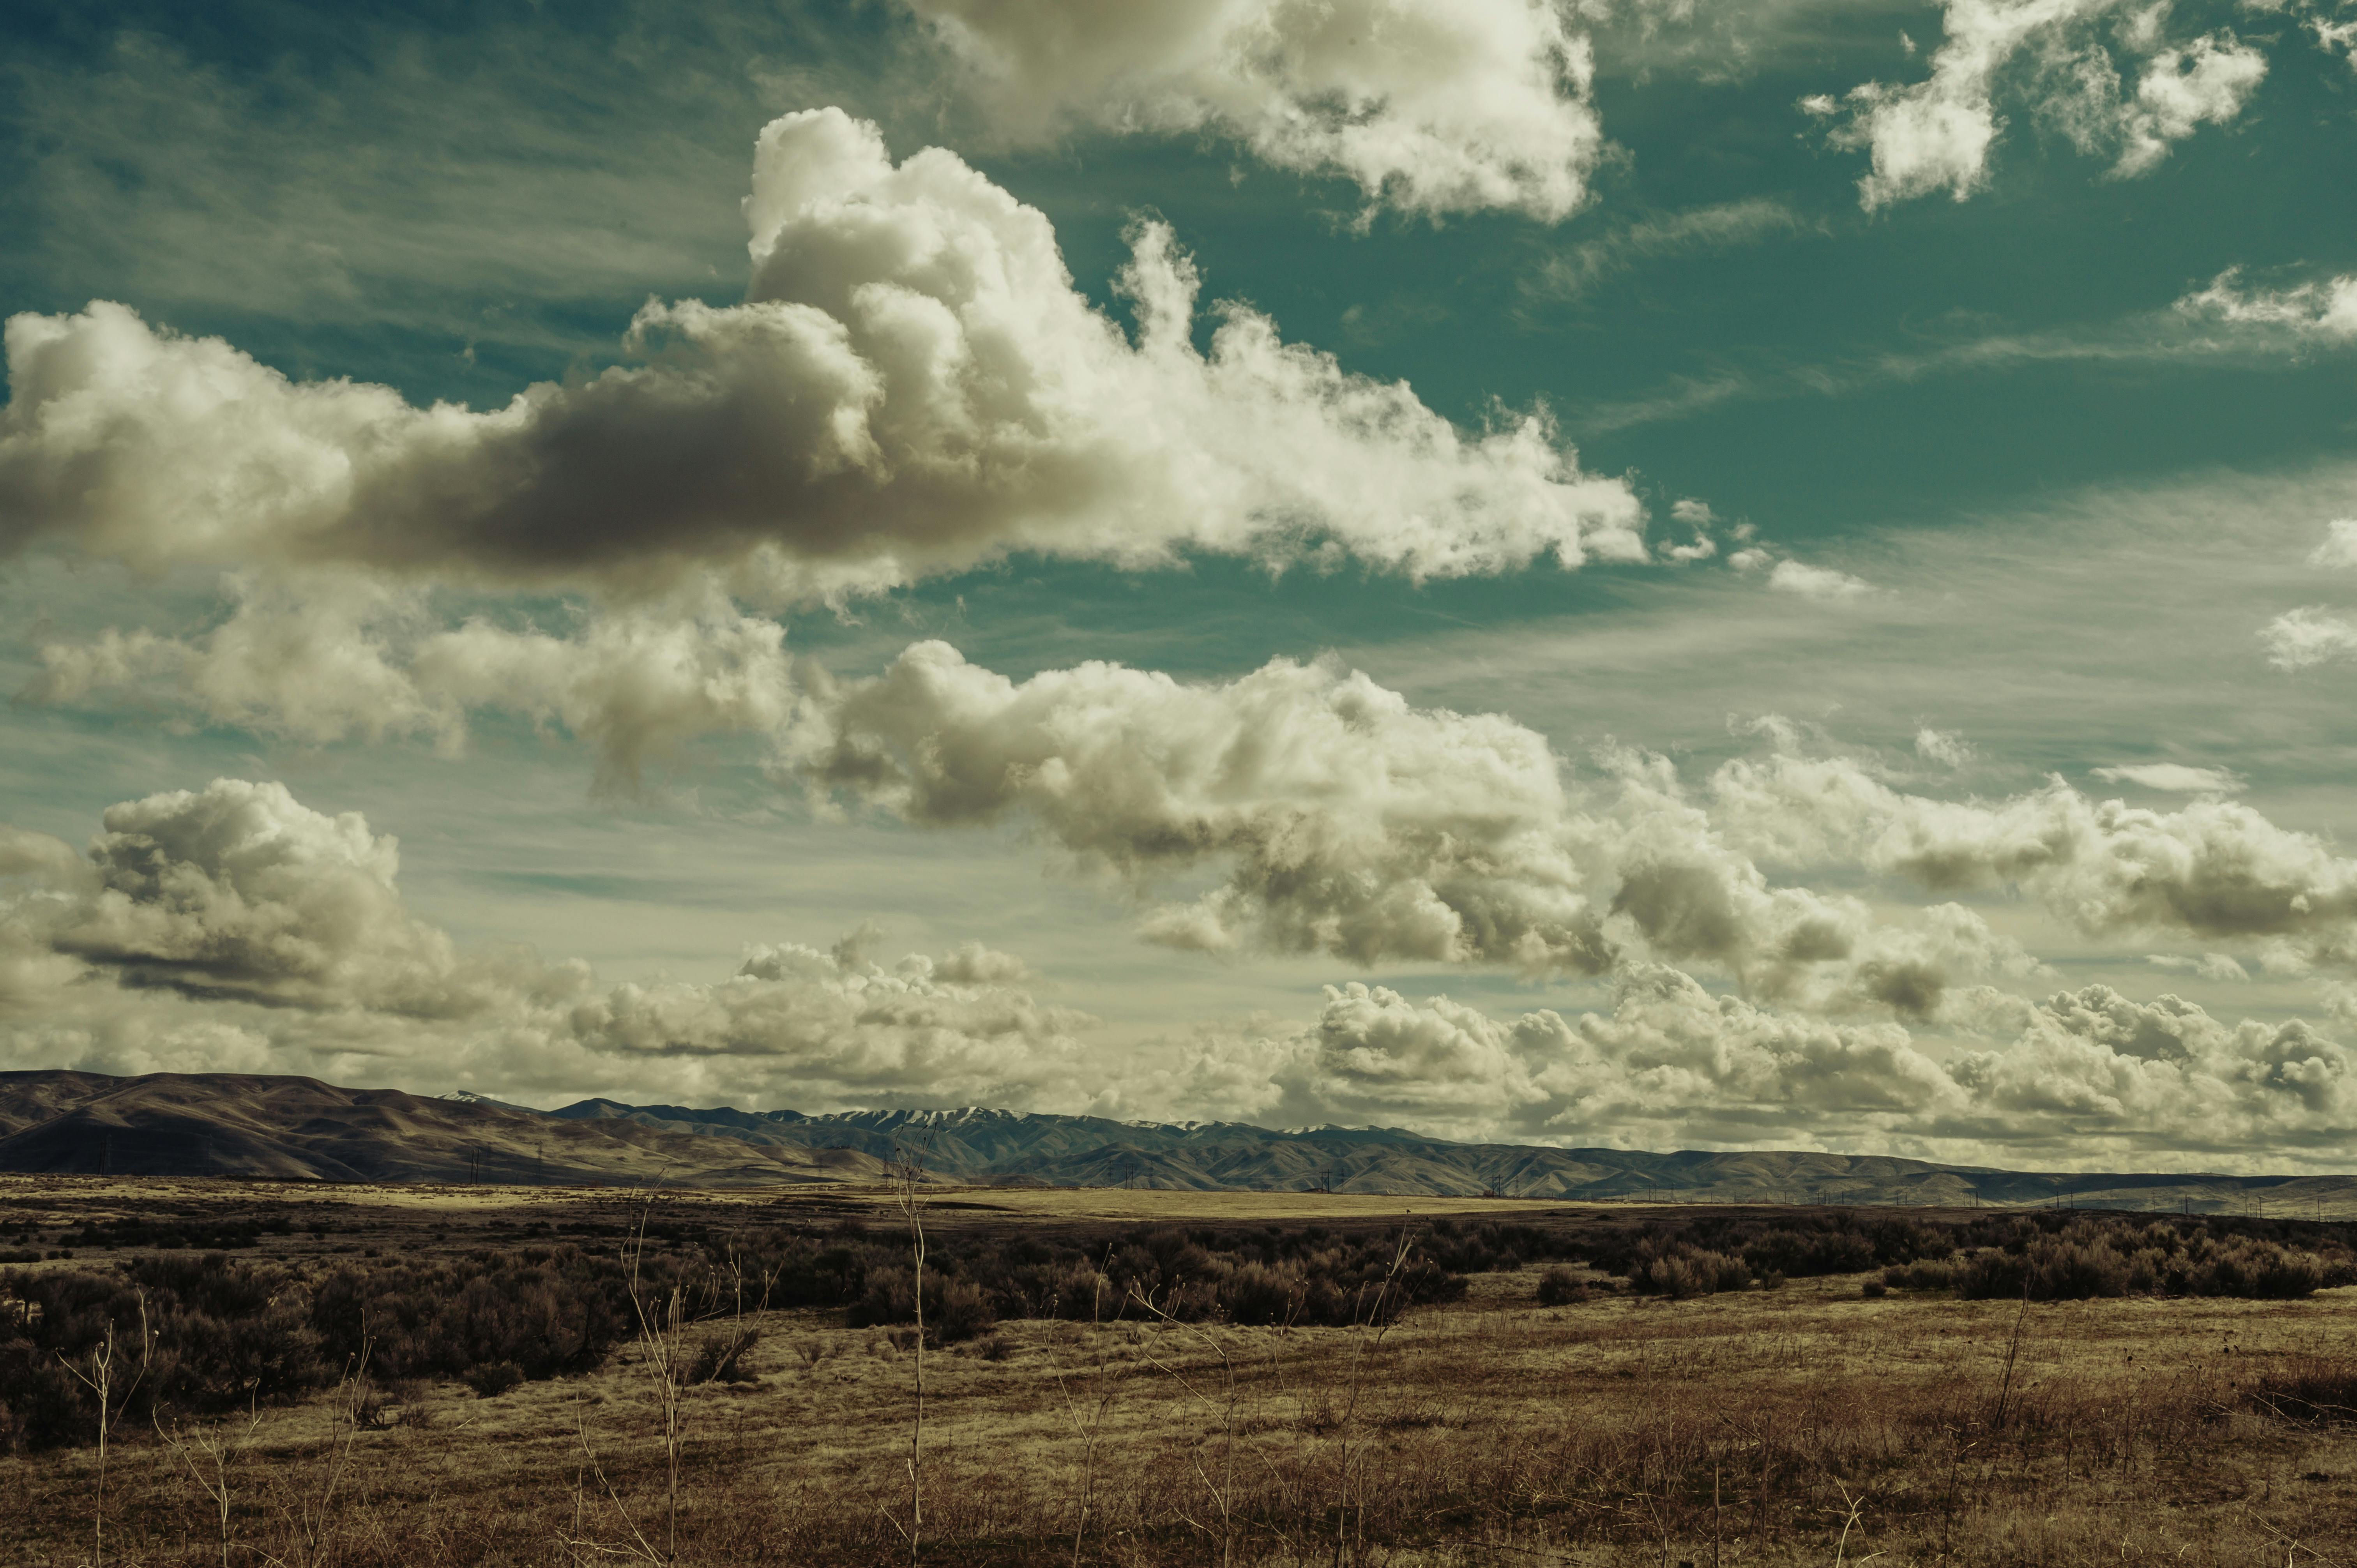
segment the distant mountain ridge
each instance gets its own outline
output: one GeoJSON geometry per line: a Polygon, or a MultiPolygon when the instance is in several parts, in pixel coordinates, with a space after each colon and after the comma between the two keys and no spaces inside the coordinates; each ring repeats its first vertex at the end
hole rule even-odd
{"type": "Polygon", "coordinates": [[[593,1098],[546,1113],[566,1122],[630,1121],[675,1133],[738,1138],[759,1145],[854,1150],[882,1161],[912,1152],[938,1176],[985,1183],[1190,1190],[1328,1191],[1411,1196],[1484,1196],[1579,1201],[1651,1201],[2021,1207],[2051,1204],[2122,1209],[2357,1217],[2357,1177],[2029,1172],[1809,1152],[1654,1152],[1457,1143],[1395,1128],[1325,1126],[1278,1131],[1234,1122],[1166,1123],[990,1110],[846,1112],[823,1114],[636,1105],[593,1098]]]}
{"type": "Polygon", "coordinates": [[[156,1074],[133,1078],[64,1071],[0,1072],[0,1172],[135,1176],[226,1176],[285,1180],[543,1184],[651,1182],[659,1176],[693,1185],[729,1186],[878,1179],[881,1164],[853,1150],[748,1146],[744,1141],[672,1132],[633,1122],[568,1122],[479,1099],[433,1099],[389,1090],[350,1090],[300,1077],[222,1074],[156,1074]]]}
{"type": "Polygon", "coordinates": [[[2076,1207],[2357,1219],[2357,1177],[2027,1172],[1810,1152],[1656,1152],[1456,1143],[1395,1128],[1329,1126],[1276,1130],[1233,1122],[1161,1123],[974,1108],[802,1113],[630,1104],[594,1098],[546,1112],[465,1092],[436,1100],[390,1090],[348,1090],[307,1078],[231,1074],[157,1074],[128,1079],[70,1071],[0,1072],[0,1172],[137,1176],[226,1176],[289,1180],[565,1185],[585,1183],[731,1187],[882,1181],[888,1160],[913,1152],[936,1181],[995,1185],[1510,1197],[1547,1201],[2076,1207]]]}

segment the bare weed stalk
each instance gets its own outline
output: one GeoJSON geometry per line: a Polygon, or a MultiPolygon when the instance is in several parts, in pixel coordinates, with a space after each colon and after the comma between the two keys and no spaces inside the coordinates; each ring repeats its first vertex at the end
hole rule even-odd
{"type": "MultiPolygon", "coordinates": [[[[1846,1568],[1847,1542],[1853,1531],[1861,1523],[1863,1508],[1867,1493],[1862,1492],[1853,1498],[1843,1483],[1835,1481],[1835,1487],[1841,1494],[1846,1512],[1842,1520],[1842,1530],[1837,1544],[1835,1568],[1846,1568]]],[[[1876,1552],[1856,1561],[1861,1564],[1882,1553],[1876,1552]]]]}
{"type": "Polygon", "coordinates": [[[662,1566],[666,1561],[665,1554],[652,1544],[607,1475],[588,1436],[585,1405],[576,1405],[576,1434],[583,1459],[583,1468],[597,1477],[608,1502],[630,1532],[631,1541],[619,1548],[587,1539],[584,1530],[584,1477],[577,1469],[575,1487],[572,1531],[563,1542],[577,1564],[589,1554],[631,1558],[662,1566]]]}
{"type": "MultiPolygon", "coordinates": [[[[732,1242],[728,1251],[725,1272],[730,1303],[728,1326],[716,1339],[708,1340],[698,1353],[691,1381],[736,1381],[745,1376],[741,1369],[743,1359],[762,1338],[767,1314],[783,1262],[753,1281],[759,1285],[748,1321],[747,1303],[748,1278],[743,1256],[732,1242]]],[[[707,1316],[716,1316],[720,1292],[716,1285],[707,1297],[707,1316]]]]}
{"type": "Polygon", "coordinates": [[[1079,1568],[1087,1520],[1093,1501],[1097,1451],[1103,1422],[1114,1395],[1107,1339],[1102,1331],[1102,1306],[1106,1276],[1103,1266],[1094,1272],[1090,1337],[1096,1351],[1096,1362],[1090,1384],[1094,1404],[1085,1408],[1076,1400],[1060,1366],[1055,1371],[1068,1422],[1082,1444],[1080,1487],[1075,1518],[1072,1554],[1074,1568],[1079,1568]]]}
{"type": "Polygon", "coordinates": [[[925,1332],[924,1311],[924,1274],[927,1244],[922,1219],[925,1206],[923,1147],[896,1144],[894,1159],[887,1164],[886,1172],[895,1203],[908,1227],[913,1266],[913,1301],[916,1330],[913,1352],[913,1408],[907,1467],[909,1485],[910,1512],[905,1528],[893,1521],[908,1541],[911,1564],[919,1561],[922,1530],[922,1487],[925,1332]]]}
{"type": "MultiPolygon", "coordinates": [[[[1190,1336],[1218,1361],[1222,1383],[1217,1391],[1205,1388],[1188,1376],[1182,1368],[1148,1351],[1148,1361],[1170,1378],[1198,1403],[1220,1412],[1222,1436],[1218,1478],[1214,1479],[1198,1455],[1190,1461],[1219,1517],[1218,1540],[1222,1568],[1232,1564],[1239,1530],[1236,1459],[1241,1394],[1238,1368],[1231,1346],[1202,1326],[1182,1322],[1146,1294],[1133,1290],[1132,1298],[1163,1326],[1163,1332],[1176,1331],[1190,1336]]],[[[1188,1518],[1187,1523],[1208,1536],[1214,1533],[1201,1522],[1188,1518]]]]}
{"type": "Polygon", "coordinates": [[[368,1384],[368,1365],[372,1353],[372,1339],[364,1334],[359,1353],[347,1366],[332,1396],[338,1432],[326,1446],[312,1487],[278,1498],[278,1508],[289,1531],[292,1559],[282,1559],[264,1552],[266,1561],[288,1568],[312,1568],[327,1560],[328,1549],[340,1527],[336,1498],[350,1471],[352,1449],[368,1418],[365,1412],[373,1402],[368,1384]]]}
{"type": "Polygon", "coordinates": [[[232,1545],[233,1487],[231,1473],[236,1460],[251,1444],[261,1423],[257,1407],[250,1404],[248,1420],[242,1430],[230,1436],[226,1423],[192,1434],[186,1429],[167,1432],[158,1417],[155,1423],[158,1438],[213,1505],[218,1516],[220,1556],[223,1568],[227,1568],[232,1545]]]}
{"type": "Polygon", "coordinates": [[[662,1175],[641,1197],[639,1215],[623,1250],[629,1263],[629,1294],[638,1326],[641,1362],[651,1380],[660,1414],[665,1479],[662,1544],[658,1548],[607,1475],[588,1436],[585,1409],[576,1406],[576,1433],[585,1467],[596,1474],[606,1497],[630,1537],[621,1547],[587,1540],[582,1527],[584,1485],[576,1471],[574,1529],[565,1543],[578,1563],[585,1553],[638,1559],[661,1566],[678,1563],[677,1536],[685,1427],[684,1386],[689,1377],[685,1329],[688,1316],[682,1288],[675,1280],[658,1300],[644,1287],[647,1239],[652,1206],[662,1175]]]}
{"type": "Polygon", "coordinates": [[[97,1482],[92,1518],[92,1568],[103,1568],[105,1496],[111,1429],[123,1414],[148,1369],[155,1337],[149,1326],[145,1293],[137,1296],[141,1326],[136,1369],[121,1368],[117,1326],[110,1316],[102,1343],[89,1353],[86,1366],[58,1353],[60,1363],[95,1395],[97,1402],[97,1482]],[[130,1374],[118,1397],[114,1390],[126,1370],[130,1374]]]}
{"type": "MultiPolygon", "coordinates": [[[[683,1334],[685,1313],[680,1286],[675,1281],[660,1304],[652,1304],[641,1285],[648,1225],[655,1191],[650,1187],[641,1207],[640,1219],[630,1244],[630,1296],[639,1325],[643,1363],[652,1380],[661,1412],[666,1480],[664,1547],[657,1561],[667,1564],[678,1562],[677,1533],[682,1450],[683,1445],[683,1334]]],[[[633,1537],[641,1535],[633,1524],[633,1537]]]]}
{"type": "MultiPolygon", "coordinates": [[[[1376,1286],[1372,1302],[1354,1311],[1351,1331],[1354,1342],[1347,1399],[1337,1426],[1336,1532],[1332,1562],[1340,1568],[1354,1560],[1353,1542],[1350,1530],[1353,1425],[1363,1390],[1366,1367],[1370,1354],[1381,1345],[1397,1314],[1393,1300],[1399,1276],[1407,1262],[1415,1233],[1404,1226],[1384,1275],[1376,1286]]],[[[1358,1511],[1358,1546],[1363,1548],[1364,1506],[1362,1499],[1358,1511]]]]}
{"type": "Polygon", "coordinates": [[[2020,1308],[2007,1345],[1999,1392],[1992,1420],[1993,1428],[2003,1430],[2010,1413],[2010,1400],[2020,1349],[2025,1332],[2029,1305],[2029,1286],[2025,1283],[2020,1308]]]}

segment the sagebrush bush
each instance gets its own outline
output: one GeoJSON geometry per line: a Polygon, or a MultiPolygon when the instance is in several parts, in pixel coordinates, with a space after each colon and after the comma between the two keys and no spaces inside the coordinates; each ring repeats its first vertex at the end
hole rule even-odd
{"type": "MultiPolygon", "coordinates": [[[[970,1341],[993,1327],[998,1320],[991,1304],[976,1283],[929,1267],[925,1273],[923,1322],[928,1344],[936,1346],[970,1341]]],[[[850,1309],[849,1323],[856,1327],[915,1323],[917,1316],[913,1270],[903,1268],[879,1270],[868,1275],[865,1292],[850,1309]]]]}
{"type": "MultiPolygon", "coordinates": [[[[627,1267],[617,1258],[588,1255],[574,1246],[525,1248],[515,1253],[338,1269],[311,1290],[310,1318],[330,1364],[359,1364],[364,1354],[372,1369],[394,1377],[457,1376],[477,1366],[512,1361],[532,1381],[594,1369],[637,1328],[627,1267]]],[[[673,1282],[660,1272],[643,1286],[660,1297],[673,1282]]]]}
{"type": "Polygon", "coordinates": [[[699,1343],[694,1359],[686,1370],[685,1381],[693,1386],[716,1382],[733,1384],[759,1382],[758,1379],[745,1364],[745,1359],[760,1343],[764,1336],[758,1327],[739,1327],[707,1337],[699,1343]]]}
{"type": "Polygon", "coordinates": [[[1538,1280],[1535,1294],[1538,1305],[1546,1307],[1581,1304],[1590,1300],[1591,1292],[1585,1281],[1574,1271],[1563,1265],[1555,1265],[1546,1270],[1538,1280]]]}
{"type": "MultiPolygon", "coordinates": [[[[1037,1239],[945,1238],[928,1253],[926,1309],[928,1341],[952,1343],[986,1331],[993,1322],[1029,1317],[1137,1319],[1160,1315],[1184,1322],[1224,1321],[1243,1325],[1334,1326],[1388,1321],[1410,1306],[1458,1299],[1466,1282],[1415,1245],[1394,1273],[1397,1238],[1336,1236],[1321,1227],[1236,1231],[1166,1226],[1129,1230],[1109,1240],[1051,1247],[1037,1239]]],[[[906,1251],[865,1241],[837,1251],[827,1279],[859,1326],[912,1323],[914,1301],[906,1251]]],[[[802,1238],[780,1234],[746,1240],[744,1255],[759,1267],[783,1266],[782,1292],[791,1298],[808,1288],[790,1278],[804,1258],[802,1238]]]]}
{"type": "Polygon", "coordinates": [[[462,1375],[462,1380],[479,1397],[487,1399],[495,1398],[520,1386],[526,1380],[522,1370],[512,1361],[502,1360],[474,1366],[462,1375]]]}
{"type": "Polygon", "coordinates": [[[1752,1271],[1743,1259],[1676,1242],[1647,1245],[1629,1276],[1631,1290],[1679,1298],[1748,1289],[1753,1282],[1752,1271]]]}
{"type": "Polygon", "coordinates": [[[2240,1390],[2246,1407],[2287,1422],[2318,1424],[2345,1424],[2357,1423],[2357,1363],[2345,1359],[2309,1357],[2270,1368],[2240,1390]]]}
{"type": "Polygon", "coordinates": [[[91,1441],[97,1412],[91,1393],[67,1371],[60,1359],[81,1362],[105,1340],[109,1326],[135,1342],[143,1312],[153,1338],[125,1409],[127,1419],[143,1423],[158,1409],[215,1413],[256,1402],[295,1399],[335,1380],[304,1311],[299,1283],[279,1265],[237,1262],[217,1254],[141,1259],[121,1271],[66,1270],[10,1273],[0,1287],[16,1310],[0,1314],[0,1434],[11,1447],[44,1447],[91,1441]]]}
{"type": "Polygon", "coordinates": [[[1868,1268],[1951,1257],[1958,1243],[1953,1227],[1905,1218],[1871,1218],[1835,1212],[1768,1218],[1751,1214],[1706,1214],[1688,1219],[1655,1220],[1616,1235],[1608,1235],[1573,1251],[1609,1272],[1625,1275],[1664,1246],[1674,1244],[1739,1257],[1754,1274],[1799,1278],[1866,1272],[1868,1268]]]}
{"type": "Polygon", "coordinates": [[[2020,1227],[1965,1261],[1957,1273],[1955,1288],[1963,1298],[2020,1297],[2057,1300],[2156,1294],[2286,1299],[2304,1297],[2330,1285],[2357,1282],[2357,1263],[2344,1249],[2328,1256],[2252,1235],[2214,1236],[2206,1225],[2080,1219],[2055,1234],[2020,1227]]]}

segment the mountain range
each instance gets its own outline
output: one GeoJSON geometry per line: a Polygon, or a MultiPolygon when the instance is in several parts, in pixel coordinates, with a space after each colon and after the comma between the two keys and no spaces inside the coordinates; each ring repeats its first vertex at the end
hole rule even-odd
{"type": "Polygon", "coordinates": [[[854,1150],[884,1161],[913,1155],[934,1176],[976,1183],[1199,1190],[1308,1191],[1603,1201],[1643,1201],[2021,1207],[2051,1204],[2123,1209],[2357,1217],[2357,1176],[2019,1172],[1883,1156],[1799,1152],[1654,1152],[1448,1142],[1397,1128],[1327,1126],[1275,1130],[1234,1122],[1160,1123],[988,1110],[848,1112],[819,1115],[630,1105],[592,1098],[547,1113],[570,1122],[630,1122],[672,1133],[741,1139],[755,1145],[854,1150]]]}
{"type": "Polygon", "coordinates": [[[2072,1207],[2357,1219],[2357,1176],[2015,1172],[1885,1156],[1773,1151],[1674,1153],[1457,1143],[1395,1128],[1328,1126],[1275,1130],[1232,1122],[1160,1123],[982,1109],[802,1113],[630,1104],[592,1098],[547,1112],[465,1093],[437,1100],[389,1090],[348,1090],[307,1078],[220,1074],[117,1077],[70,1071],[0,1072],[0,1172],[233,1176],[289,1180],[562,1185],[611,1183],[720,1187],[881,1182],[891,1161],[915,1161],[931,1181],[974,1185],[1449,1196],[1577,1201],[2072,1207]]]}

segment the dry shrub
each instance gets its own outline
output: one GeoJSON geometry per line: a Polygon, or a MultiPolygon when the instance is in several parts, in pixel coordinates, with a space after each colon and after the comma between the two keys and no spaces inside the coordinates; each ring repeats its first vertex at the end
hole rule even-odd
{"type": "Polygon", "coordinates": [[[1629,1277],[1631,1290],[1680,1299],[1750,1288],[1754,1274],[1743,1259],[1676,1242],[1666,1243],[1649,1242],[1642,1248],[1629,1277]]]}
{"type": "Polygon", "coordinates": [[[2248,1408],[2287,1422],[2309,1424],[2343,1424],[2357,1423],[2357,1362],[2310,1356],[2271,1369],[2241,1389],[2243,1402],[2248,1408]]]}
{"type": "Polygon", "coordinates": [[[2051,1234],[2018,1224],[1999,1246],[1978,1251],[1958,1269],[1954,1288],[1965,1299],[2077,1300],[2149,1294],[2237,1297],[2267,1300],[2299,1299],[2327,1286],[2357,1281],[2357,1272],[2344,1252],[2330,1256],[2255,1236],[2213,1236],[2206,1227],[2082,1219],[2051,1234]]]}
{"type": "Polygon", "coordinates": [[[747,1358],[760,1344],[763,1335],[759,1328],[734,1325],[726,1330],[705,1337],[698,1346],[694,1359],[686,1369],[686,1381],[693,1385],[714,1383],[743,1384],[759,1381],[747,1364],[747,1358]]]}
{"type": "Polygon", "coordinates": [[[1591,1290],[1583,1278],[1570,1268],[1555,1264],[1541,1274],[1534,1295],[1539,1305],[1548,1307],[1584,1304],[1591,1298],[1591,1290]]]}
{"type": "MultiPolygon", "coordinates": [[[[997,1316],[977,1283],[928,1268],[924,1281],[924,1339],[935,1347],[972,1340],[995,1326],[997,1316]]],[[[850,1309],[849,1323],[856,1327],[913,1324],[917,1318],[913,1270],[902,1268],[870,1273],[865,1292],[850,1309]]]]}
{"type": "Polygon", "coordinates": [[[522,1385],[526,1380],[523,1371],[512,1361],[502,1360],[476,1366],[466,1372],[462,1380],[479,1397],[486,1399],[495,1398],[522,1385]]]}

